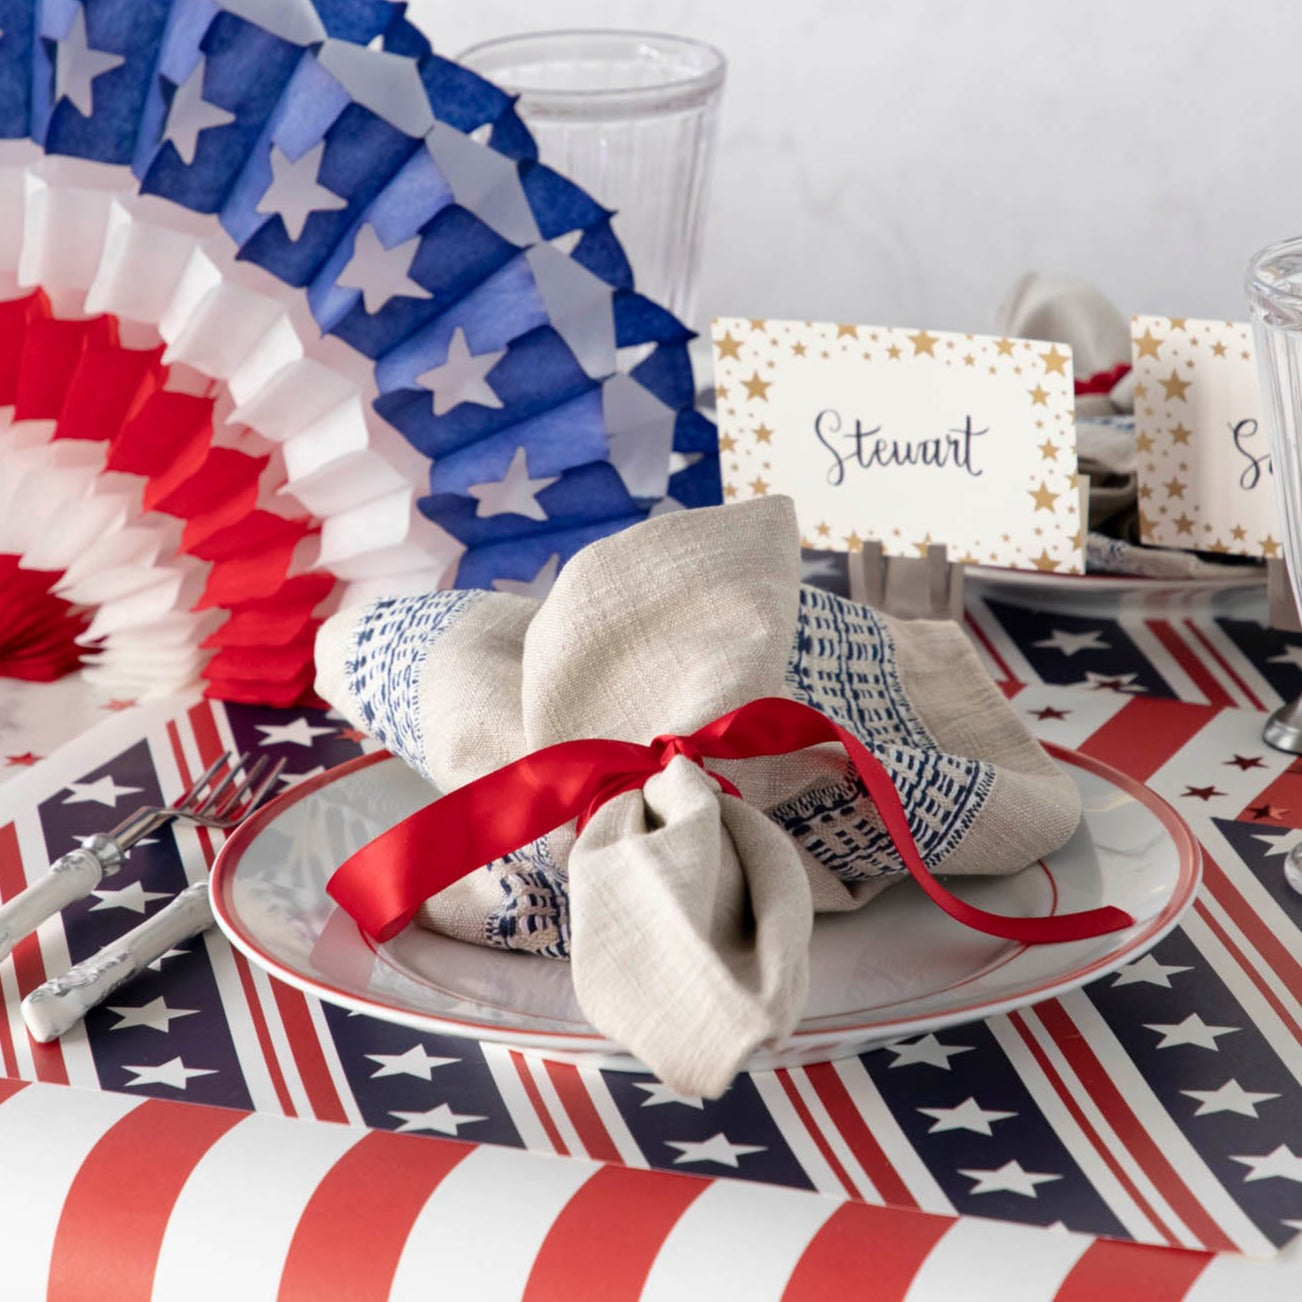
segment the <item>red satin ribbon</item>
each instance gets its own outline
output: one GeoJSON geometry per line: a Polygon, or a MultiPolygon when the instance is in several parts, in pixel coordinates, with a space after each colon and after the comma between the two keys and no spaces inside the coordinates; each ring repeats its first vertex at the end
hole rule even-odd
{"type": "MultiPolygon", "coordinates": [[[[903,807],[888,772],[859,739],[813,708],[786,698],[762,698],[738,708],[686,736],[661,736],[648,745],[604,739],[573,740],[546,747],[466,785],[412,814],[352,855],[333,875],[326,889],[367,934],[383,942],[408,924],[422,902],[470,872],[533,841],[577,816],[580,830],[598,807],[618,794],[639,788],[679,754],[704,767],[706,759],[741,759],[784,754],[829,741],[840,742],[863,781],[906,868],[932,900],[958,921],[979,931],[1026,944],[1079,940],[1134,925],[1130,914],[1111,906],[1044,918],[1013,918],[988,912],[955,898],[926,868],[912,838],[903,807]]],[[[738,796],[735,786],[712,773],[727,793],[738,796]]]]}
{"type": "Polygon", "coordinates": [[[1099,394],[1107,394],[1132,369],[1129,363],[1119,363],[1114,367],[1074,381],[1074,391],[1076,396],[1099,394]]]}

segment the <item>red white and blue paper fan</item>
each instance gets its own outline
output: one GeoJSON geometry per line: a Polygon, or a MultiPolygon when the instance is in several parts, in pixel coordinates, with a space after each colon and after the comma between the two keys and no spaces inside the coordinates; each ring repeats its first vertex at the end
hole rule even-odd
{"type": "Polygon", "coordinates": [[[686,326],[639,294],[605,208],[539,160],[507,94],[433,51],[397,4],[368,0],[0,0],[0,404],[12,409],[0,437],[0,604],[30,611],[30,636],[87,645],[85,673],[116,691],[174,690],[201,675],[212,695],[286,705],[310,693],[312,636],[322,616],[343,600],[450,585],[541,593],[580,546],[655,513],[719,500],[716,430],[695,409],[686,326]]]}

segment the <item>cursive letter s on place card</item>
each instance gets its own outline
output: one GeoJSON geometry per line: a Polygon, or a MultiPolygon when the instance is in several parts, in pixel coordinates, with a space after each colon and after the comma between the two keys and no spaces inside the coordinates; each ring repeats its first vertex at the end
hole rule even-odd
{"type": "Polygon", "coordinates": [[[1035,341],[862,326],[722,318],[714,323],[716,391],[725,498],[732,500],[781,491],[794,498],[806,547],[857,551],[867,538],[879,539],[886,554],[916,556],[938,541],[966,563],[1080,573],[1082,536],[1076,463],[1073,377],[1069,350],[1035,341]]]}
{"type": "Polygon", "coordinates": [[[1265,557],[1282,555],[1272,469],[1250,327],[1246,324],[1175,317],[1138,316],[1132,319],[1137,467],[1139,486],[1141,539],[1147,543],[1183,549],[1265,557]]]}

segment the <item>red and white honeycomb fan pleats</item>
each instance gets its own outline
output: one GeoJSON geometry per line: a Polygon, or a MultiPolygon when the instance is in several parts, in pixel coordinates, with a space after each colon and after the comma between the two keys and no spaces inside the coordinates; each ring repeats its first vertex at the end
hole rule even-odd
{"type": "Polygon", "coordinates": [[[311,698],[313,638],[336,584],[333,574],[312,568],[319,546],[319,522],[284,494],[285,474],[281,448],[224,416],[232,408],[225,386],[187,366],[163,364],[163,346],[127,347],[113,316],[64,321],[53,315],[47,296],[39,291],[0,305],[0,402],[13,412],[0,438],[0,549],[18,557],[12,572],[1,571],[9,627],[62,629],[66,650],[57,662],[47,654],[41,663],[67,670],[76,665],[75,642],[84,646],[85,675],[112,690],[137,693],[179,690],[201,676],[210,695],[286,706],[311,698]]]}

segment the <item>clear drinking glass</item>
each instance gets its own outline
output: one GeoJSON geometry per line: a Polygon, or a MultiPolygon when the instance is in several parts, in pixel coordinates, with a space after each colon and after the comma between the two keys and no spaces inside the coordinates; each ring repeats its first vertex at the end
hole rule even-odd
{"type": "MultiPolygon", "coordinates": [[[[1297,607],[1302,611],[1302,237],[1267,246],[1250,261],[1246,281],[1272,462],[1275,491],[1282,532],[1285,563],[1297,607]]],[[[1263,735],[1270,744],[1294,753],[1302,753],[1302,696],[1273,713],[1263,735]]],[[[1288,854],[1284,871],[1293,888],[1302,893],[1302,844],[1288,854]]]]}
{"type": "Polygon", "coordinates": [[[540,159],[580,185],[616,214],[613,225],[633,265],[638,289],[692,325],[697,303],[698,277],[726,61],[713,46],[682,37],[634,31],[581,30],[520,34],[474,45],[458,56],[459,61],[520,98],[516,108],[538,142],[540,159]]]}

